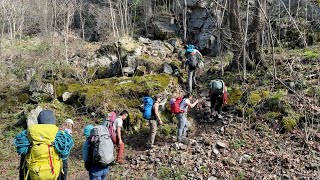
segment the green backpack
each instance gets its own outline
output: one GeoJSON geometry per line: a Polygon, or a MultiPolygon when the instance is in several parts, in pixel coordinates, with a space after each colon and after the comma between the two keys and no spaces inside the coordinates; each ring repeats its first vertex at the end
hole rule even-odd
{"type": "Polygon", "coordinates": [[[223,80],[217,79],[213,80],[211,82],[211,92],[214,94],[223,94],[224,90],[224,84],[223,80]]]}

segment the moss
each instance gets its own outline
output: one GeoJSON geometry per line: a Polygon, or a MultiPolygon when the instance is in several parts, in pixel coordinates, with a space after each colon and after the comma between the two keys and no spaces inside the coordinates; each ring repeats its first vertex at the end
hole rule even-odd
{"type": "Polygon", "coordinates": [[[65,91],[66,93],[66,91],[68,87],[66,84],[59,84],[55,86],[55,89],[56,97],[61,97],[62,96],[65,91]]]}
{"type": "Polygon", "coordinates": [[[268,121],[273,120],[277,118],[281,115],[279,112],[267,112],[265,115],[265,119],[266,117],[268,121]]]}
{"type": "Polygon", "coordinates": [[[250,92],[249,96],[249,100],[248,102],[253,105],[257,105],[259,103],[263,100],[269,97],[270,94],[269,91],[265,90],[258,90],[256,91],[250,92]]]}
{"type": "Polygon", "coordinates": [[[161,135],[163,135],[167,137],[168,136],[174,135],[176,132],[176,126],[172,124],[168,124],[166,123],[159,127],[159,131],[161,135]]]}
{"type": "Polygon", "coordinates": [[[289,132],[293,130],[297,125],[301,117],[301,115],[300,114],[295,112],[296,111],[290,111],[287,113],[288,115],[282,118],[282,125],[286,132],[289,132]]]}
{"type": "Polygon", "coordinates": [[[282,124],[284,128],[287,132],[290,132],[293,128],[294,130],[294,128],[297,124],[296,120],[294,118],[286,116],[287,117],[283,117],[282,122],[282,124]]]}
{"type": "Polygon", "coordinates": [[[311,60],[316,59],[320,57],[320,54],[318,50],[316,49],[306,49],[304,53],[305,58],[309,60],[311,60]]]}
{"type": "Polygon", "coordinates": [[[82,105],[85,105],[91,109],[101,109],[104,111],[109,111],[115,109],[120,110],[124,109],[128,109],[130,113],[130,123],[133,124],[134,128],[141,128],[141,112],[136,109],[141,103],[138,99],[146,95],[154,96],[159,93],[164,92],[170,83],[176,84],[178,83],[177,79],[168,75],[164,74],[158,75],[151,75],[131,77],[126,77],[103,79],[96,80],[91,83],[86,85],[73,84],[67,85],[67,91],[73,93],[75,98],[79,98],[73,100],[74,103],[83,100],[82,105]],[[84,98],[81,100],[79,99],[84,98]]]}
{"type": "Polygon", "coordinates": [[[29,101],[30,95],[27,93],[22,93],[20,95],[19,93],[18,99],[19,104],[20,103],[24,103],[22,104],[27,103],[28,99],[29,101]]]}
{"type": "Polygon", "coordinates": [[[243,95],[243,91],[239,88],[241,87],[232,87],[230,91],[228,92],[230,92],[228,98],[228,104],[233,105],[234,105],[240,102],[240,98],[241,99],[243,95]]]}

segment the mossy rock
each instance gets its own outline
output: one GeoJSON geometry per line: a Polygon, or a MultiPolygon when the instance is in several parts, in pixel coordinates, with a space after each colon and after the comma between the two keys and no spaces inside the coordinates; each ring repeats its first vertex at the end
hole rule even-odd
{"type": "Polygon", "coordinates": [[[234,86],[236,87],[232,87],[228,89],[229,93],[228,98],[228,104],[230,105],[234,105],[239,103],[244,93],[240,87],[234,86]]]}
{"type": "Polygon", "coordinates": [[[283,127],[285,130],[285,131],[289,132],[291,131],[296,127],[297,123],[297,122],[294,118],[286,116],[287,117],[283,117],[282,122],[283,127]]]}
{"type": "Polygon", "coordinates": [[[165,91],[165,90],[171,82],[177,85],[177,79],[168,75],[162,74],[158,75],[150,75],[144,76],[112,78],[108,79],[102,79],[96,80],[91,83],[86,85],[74,84],[69,84],[67,90],[68,92],[72,93],[77,94],[78,97],[84,97],[84,103],[88,106],[96,108],[99,107],[103,107],[107,110],[111,110],[116,107],[117,109],[132,108],[136,108],[140,105],[139,98],[148,95],[153,96],[157,94],[165,91]]]}
{"type": "Polygon", "coordinates": [[[275,112],[283,114],[288,114],[286,113],[292,110],[292,108],[287,98],[286,99],[287,91],[281,90],[281,89],[272,94],[267,98],[266,99],[263,104],[260,105],[260,109],[264,112],[275,112]]]}
{"type": "Polygon", "coordinates": [[[125,51],[126,52],[130,52],[128,53],[134,52],[134,51],[137,47],[138,45],[136,41],[132,38],[128,36],[123,36],[125,37],[120,38],[118,42],[120,46],[121,50],[125,51]]]}
{"type": "Polygon", "coordinates": [[[18,102],[22,104],[27,103],[30,98],[30,95],[27,93],[22,93],[20,94],[19,94],[18,98],[18,102]]]}
{"type": "Polygon", "coordinates": [[[262,101],[263,100],[269,97],[270,93],[269,91],[265,90],[256,90],[258,91],[254,91],[250,92],[248,102],[249,104],[256,105],[262,101]]]}

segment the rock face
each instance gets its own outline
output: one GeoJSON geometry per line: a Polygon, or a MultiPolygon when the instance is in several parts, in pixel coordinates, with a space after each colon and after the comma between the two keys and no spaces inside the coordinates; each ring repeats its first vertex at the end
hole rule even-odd
{"type": "Polygon", "coordinates": [[[51,96],[54,94],[54,88],[52,84],[48,83],[44,83],[40,81],[35,80],[31,80],[30,85],[29,91],[30,90],[32,92],[38,92],[45,93],[51,96]]]}
{"type": "Polygon", "coordinates": [[[152,29],[155,37],[163,40],[175,37],[178,29],[178,27],[174,22],[175,18],[170,15],[164,14],[160,14],[156,16],[155,19],[152,24],[152,29]]]}
{"type": "Polygon", "coordinates": [[[42,109],[39,105],[36,109],[32,110],[31,111],[29,114],[27,118],[27,124],[28,128],[29,126],[34,124],[38,124],[37,118],[39,114],[42,110],[42,109]]]}

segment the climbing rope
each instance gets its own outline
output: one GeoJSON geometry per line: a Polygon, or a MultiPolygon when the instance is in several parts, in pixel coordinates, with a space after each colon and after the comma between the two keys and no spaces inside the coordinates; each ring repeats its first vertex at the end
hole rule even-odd
{"type": "Polygon", "coordinates": [[[55,139],[54,144],[55,148],[61,156],[63,160],[69,159],[68,158],[68,157],[73,146],[74,146],[74,142],[71,135],[65,131],[59,131],[56,136],[55,139]]]}
{"type": "Polygon", "coordinates": [[[25,130],[23,131],[15,137],[14,142],[13,142],[16,147],[17,151],[18,154],[20,155],[24,154],[25,155],[28,153],[30,145],[30,142],[27,135],[27,131],[25,130]]]}

